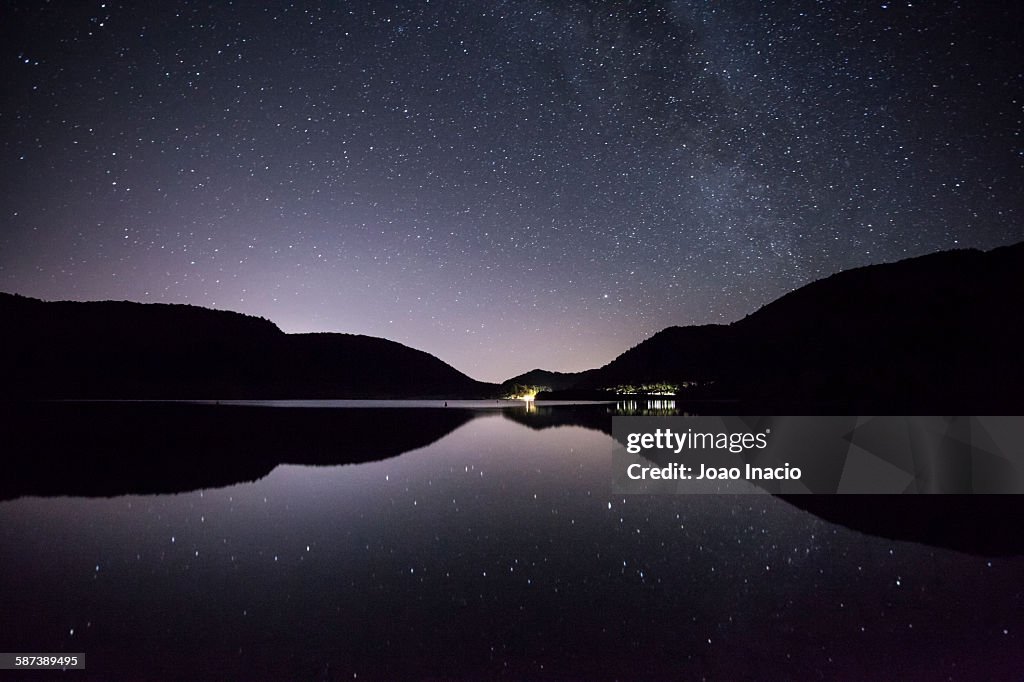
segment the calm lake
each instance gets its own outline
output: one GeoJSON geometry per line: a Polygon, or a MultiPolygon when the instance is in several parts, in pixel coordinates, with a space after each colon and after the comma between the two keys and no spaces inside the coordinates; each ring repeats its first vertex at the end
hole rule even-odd
{"type": "MultiPolygon", "coordinates": [[[[346,403],[317,404],[304,424],[305,409],[247,405],[94,405],[70,433],[15,436],[16,458],[0,513],[0,652],[85,652],[87,670],[66,675],[91,679],[690,679],[703,674],[714,679],[878,679],[1015,678],[1024,666],[1024,558],[992,557],[872,536],[834,525],[769,495],[611,496],[611,415],[629,405],[519,406],[431,401],[421,407],[346,403]],[[156,451],[155,472],[185,467],[183,492],[131,494],[163,489],[141,469],[120,477],[118,461],[143,459],[156,451]],[[87,450],[99,475],[60,477],[61,463],[83,458],[75,443],[87,450]],[[252,442],[217,430],[271,423],[281,441],[259,431],[252,442]],[[134,429],[127,443],[93,431],[102,410],[118,432],[134,429]],[[350,441],[331,430],[338,421],[369,425],[350,441]],[[191,419],[189,408],[206,410],[200,427],[166,426],[191,419]],[[213,461],[219,448],[230,452],[239,474],[213,461]],[[213,485],[202,482],[205,470],[215,470],[213,485]],[[160,411],[161,428],[145,421],[160,411]],[[258,466],[242,461],[251,448],[258,466]],[[40,456],[54,460],[33,470],[40,456]]],[[[73,420],[64,407],[50,423],[54,430],[73,420]]]]}

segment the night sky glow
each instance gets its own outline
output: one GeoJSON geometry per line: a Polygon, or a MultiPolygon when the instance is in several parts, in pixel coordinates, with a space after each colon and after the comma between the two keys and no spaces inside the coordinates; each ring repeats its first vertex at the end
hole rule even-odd
{"type": "Polygon", "coordinates": [[[535,367],[567,371],[596,367],[667,325],[733,321],[802,284],[843,269],[956,247],[990,248],[1024,239],[1021,3],[959,3],[451,1],[282,4],[162,2],[95,2],[5,3],[0,22],[4,81],[0,121],[3,185],[0,201],[0,290],[51,299],[109,299],[188,303],[266,316],[286,331],[342,331],[382,336],[428,351],[479,380],[501,380],[535,367]]]}

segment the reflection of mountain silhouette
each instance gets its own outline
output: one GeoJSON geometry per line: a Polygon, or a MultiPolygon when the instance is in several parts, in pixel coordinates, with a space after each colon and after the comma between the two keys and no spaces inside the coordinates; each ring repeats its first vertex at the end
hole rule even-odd
{"type": "Polygon", "coordinates": [[[992,556],[1024,555],[1024,539],[1017,520],[1024,514],[1024,496],[1018,495],[784,495],[780,497],[789,503],[822,519],[870,535],[943,547],[969,553],[992,556]]]}
{"type": "MultiPolygon", "coordinates": [[[[0,431],[4,444],[4,463],[8,475],[0,478],[0,500],[26,496],[102,496],[173,493],[238,484],[263,478],[280,464],[337,465],[383,460],[429,445],[473,419],[494,412],[455,408],[353,408],[273,407],[172,402],[33,402],[25,403],[0,403],[0,431]]],[[[573,425],[612,434],[608,405],[568,405],[527,410],[517,406],[500,410],[505,417],[534,429],[573,425]]]]}
{"type": "Polygon", "coordinates": [[[385,459],[430,444],[474,418],[478,413],[463,409],[321,408],[276,408],[178,403],[10,403],[0,406],[0,431],[3,435],[6,476],[0,478],[0,500],[26,495],[71,495],[100,496],[178,492],[235,484],[263,477],[279,464],[337,465],[385,459]]]}
{"type": "MultiPolygon", "coordinates": [[[[970,553],[994,556],[1024,554],[1024,539],[1013,520],[1024,514],[1024,495],[781,495],[780,499],[823,520],[870,535],[904,541],[916,542],[970,553]]],[[[504,412],[505,417],[534,429],[562,426],[579,426],[612,435],[612,416],[618,413],[610,405],[538,406],[535,411],[513,410],[504,412]]],[[[644,453],[653,464],[664,465],[673,458],[661,458],[644,453]]]]}
{"type": "MultiPolygon", "coordinates": [[[[281,408],[173,403],[0,403],[0,436],[3,440],[6,476],[0,478],[0,500],[27,495],[100,496],[169,493],[236,484],[261,478],[281,464],[339,465],[381,460],[431,444],[485,412],[455,408],[281,408]]],[[[780,496],[787,502],[822,519],[868,534],[986,555],[1024,554],[1024,541],[1014,522],[1024,511],[1024,496],[861,495],[825,496],[780,496]]],[[[501,410],[503,417],[536,430],[562,426],[578,426],[611,435],[613,405],[546,405],[501,410]]]]}
{"type": "Polygon", "coordinates": [[[578,426],[612,435],[612,406],[608,404],[558,405],[554,406],[536,405],[530,409],[509,409],[502,412],[504,417],[535,430],[561,426],[578,426]]]}
{"type": "MultiPolygon", "coordinates": [[[[1024,514],[1024,495],[941,495],[935,494],[879,495],[777,495],[780,499],[823,520],[869,535],[897,540],[914,542],[981,555],[1024,555],[1024,539],[1015,520],[1024,514]]],[[[657,466],[665,466],[671,462],[680,461],[679,457],[659,451],[646,451],[638,456],[657,466]]]]}

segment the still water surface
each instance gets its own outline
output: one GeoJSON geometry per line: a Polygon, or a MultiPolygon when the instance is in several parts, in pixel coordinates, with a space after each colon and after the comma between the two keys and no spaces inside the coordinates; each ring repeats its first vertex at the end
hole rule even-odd
{"type": "Polygon", "coordinates": [[[533,425],[523,414],[484,410],[437,441],[386,460],[335,466],[278,466],[255,482],[175,494],[104,498],[24,497],[0,503],[0,651],[85,652],[89,679],[687,679],[702,673],[717,679],[828,678],[867,679],[892,676],[895,665],[904,679],[1012,679],[1024,659],[1024,559],[990,558],[873,537],[835,526],[769,496],[611,496],[611,437],[590,427],[533,425]]]}

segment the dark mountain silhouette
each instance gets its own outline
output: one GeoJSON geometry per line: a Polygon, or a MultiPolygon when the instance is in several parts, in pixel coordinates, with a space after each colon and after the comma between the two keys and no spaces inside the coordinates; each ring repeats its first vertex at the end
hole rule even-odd
{"type": "Polygon", "coordinates": [[[600,368],[576,374],[534,370],[497,385],[476,381],[428,354],[384,339],[345,334],[285,334],[266,319],[190,306],[120,302],[48,302],[0,293],[0,390],[6,397],[107,398],[278,398],[494,397],[514,385],[546,386],[566,397],[598,397],[600,389],[674,383],[682,398],[734,405],[737,410],[771,413],[1011,413],[1024,408],[1024,365],[1017,350],[1024,345],[1024,329],[1011,307],[1024,296],[1024,243],[983,253],[975,250],[954,251],[846,271],[798,289],[733,324],[667,328],[600,368]]]}
{"type": "Polygon", "coordinates": [[[504,393],[511,391],[517,386],[526,386],[543,387],[553,391],[563,390],[571,388],[579,382],[583,373],[567,373],[557,372],[540,369],[535,369],[502,382],[501,388],[504,393]]]}
{"type": "Polygon", "coordinates": [[[609,364],[581,375],[579,381],[571,388],[580,389],[611,388],[615,386],[653,384],[667,381],[674,382],[697,382],[704,383],[720,379],[721,373],[720,368],[733,356],[734,338],[730,327],[721,325],[696,326],[667,328],[623,353],[609,364]]]}
{"type": "Polygon", "coordinates": [[[0,294],[0,316],[4,330],[0,337],[0,391],[8,398],[273,398],[490,397],[498,387],[475,381],[430,354],[384,339],[348,334],[286,334],[266,319],[186,305],[144,304],[125,302],[45,302],[16,295],[0,294]]]}
{"type": "MultiPolygon", "coordinates": [[[[991,251],[953,251],[844,272],[803,287],[733,324],[666,329],[598,369],[573,375],[535,370],[505,382],[576,390],[578,397],[618,385],[680,384],[679,398],[701,401],[699,411],[710,414],[1020,414],[1024,407],[1024,329],[1016,309],[1024,296],[1024,243],[991,251]]],[[[0,293],[0,391],[4,397],[159,398],[268,398],[457,396],[488,397],[499,393],[499,386],[474,381],[432,356],[387,340],[343,334],[285,334],[265,319],[189,306],[122,303],[49,303],[0,293]]],[[[29,494],[110,494],[191,489],[259,478],[281,462],[322,463],[357,462],[396,454],[431,442],[473,417],[454,408],[422,411],[298,410],[167,405],[109,410],[97,405],[6,403],[1,420],[6,462],[19,474],[0,486],[0,498],[29,494]]],[[[833,496],[792,496],[786,500],[825,519],[873,534],[987,554],[1018,554],[1024,550],[1012,520],[1019,515],[1019,496],[833,496]]],[[[573,423],[608,432],[611,417],[605,408],[508,414],[533,428],[573,423]]]]}
{"type": "Polygon", "coordinates": [[[1024,405],[1024,362],[1019,349],[1024,347],[1024,325],[1013,306],[1024,298],[1024,247],[1024,243],[984,252],[969,250],[944,252],[897,262],[849,270],[802,287],[733,324],[667,328],[607,364],[581,375],[571,388],[579,392],[626,384],[695,382],[697,386],[679,391],[681,396],[735,401],[736,408],[756,413],[835,414],[1019,414],[1024,405]]]}
{"type": "MultiPolygon", "coordinates": [[[[1024,297],[1024,243],[988,251],[954,251],[847,271],[798,289],[734,324],[667,328],[602,367],[578,375],[567,390],[557,391],[549,397],[600,397],[598,390],[628,384],[695,383],[678,391],[687,408],[710,414],[1021,414],[1024,409],[1024,328],[1015,307],[1024,297]]],[[[782,496],[786,501],[821,518],[872,535],[917,542],[985,555],[1021,555],[1024,547],[1015,519],[1021,515],[1024,499],[1016,495],[812,496],[782,496]]]]}

